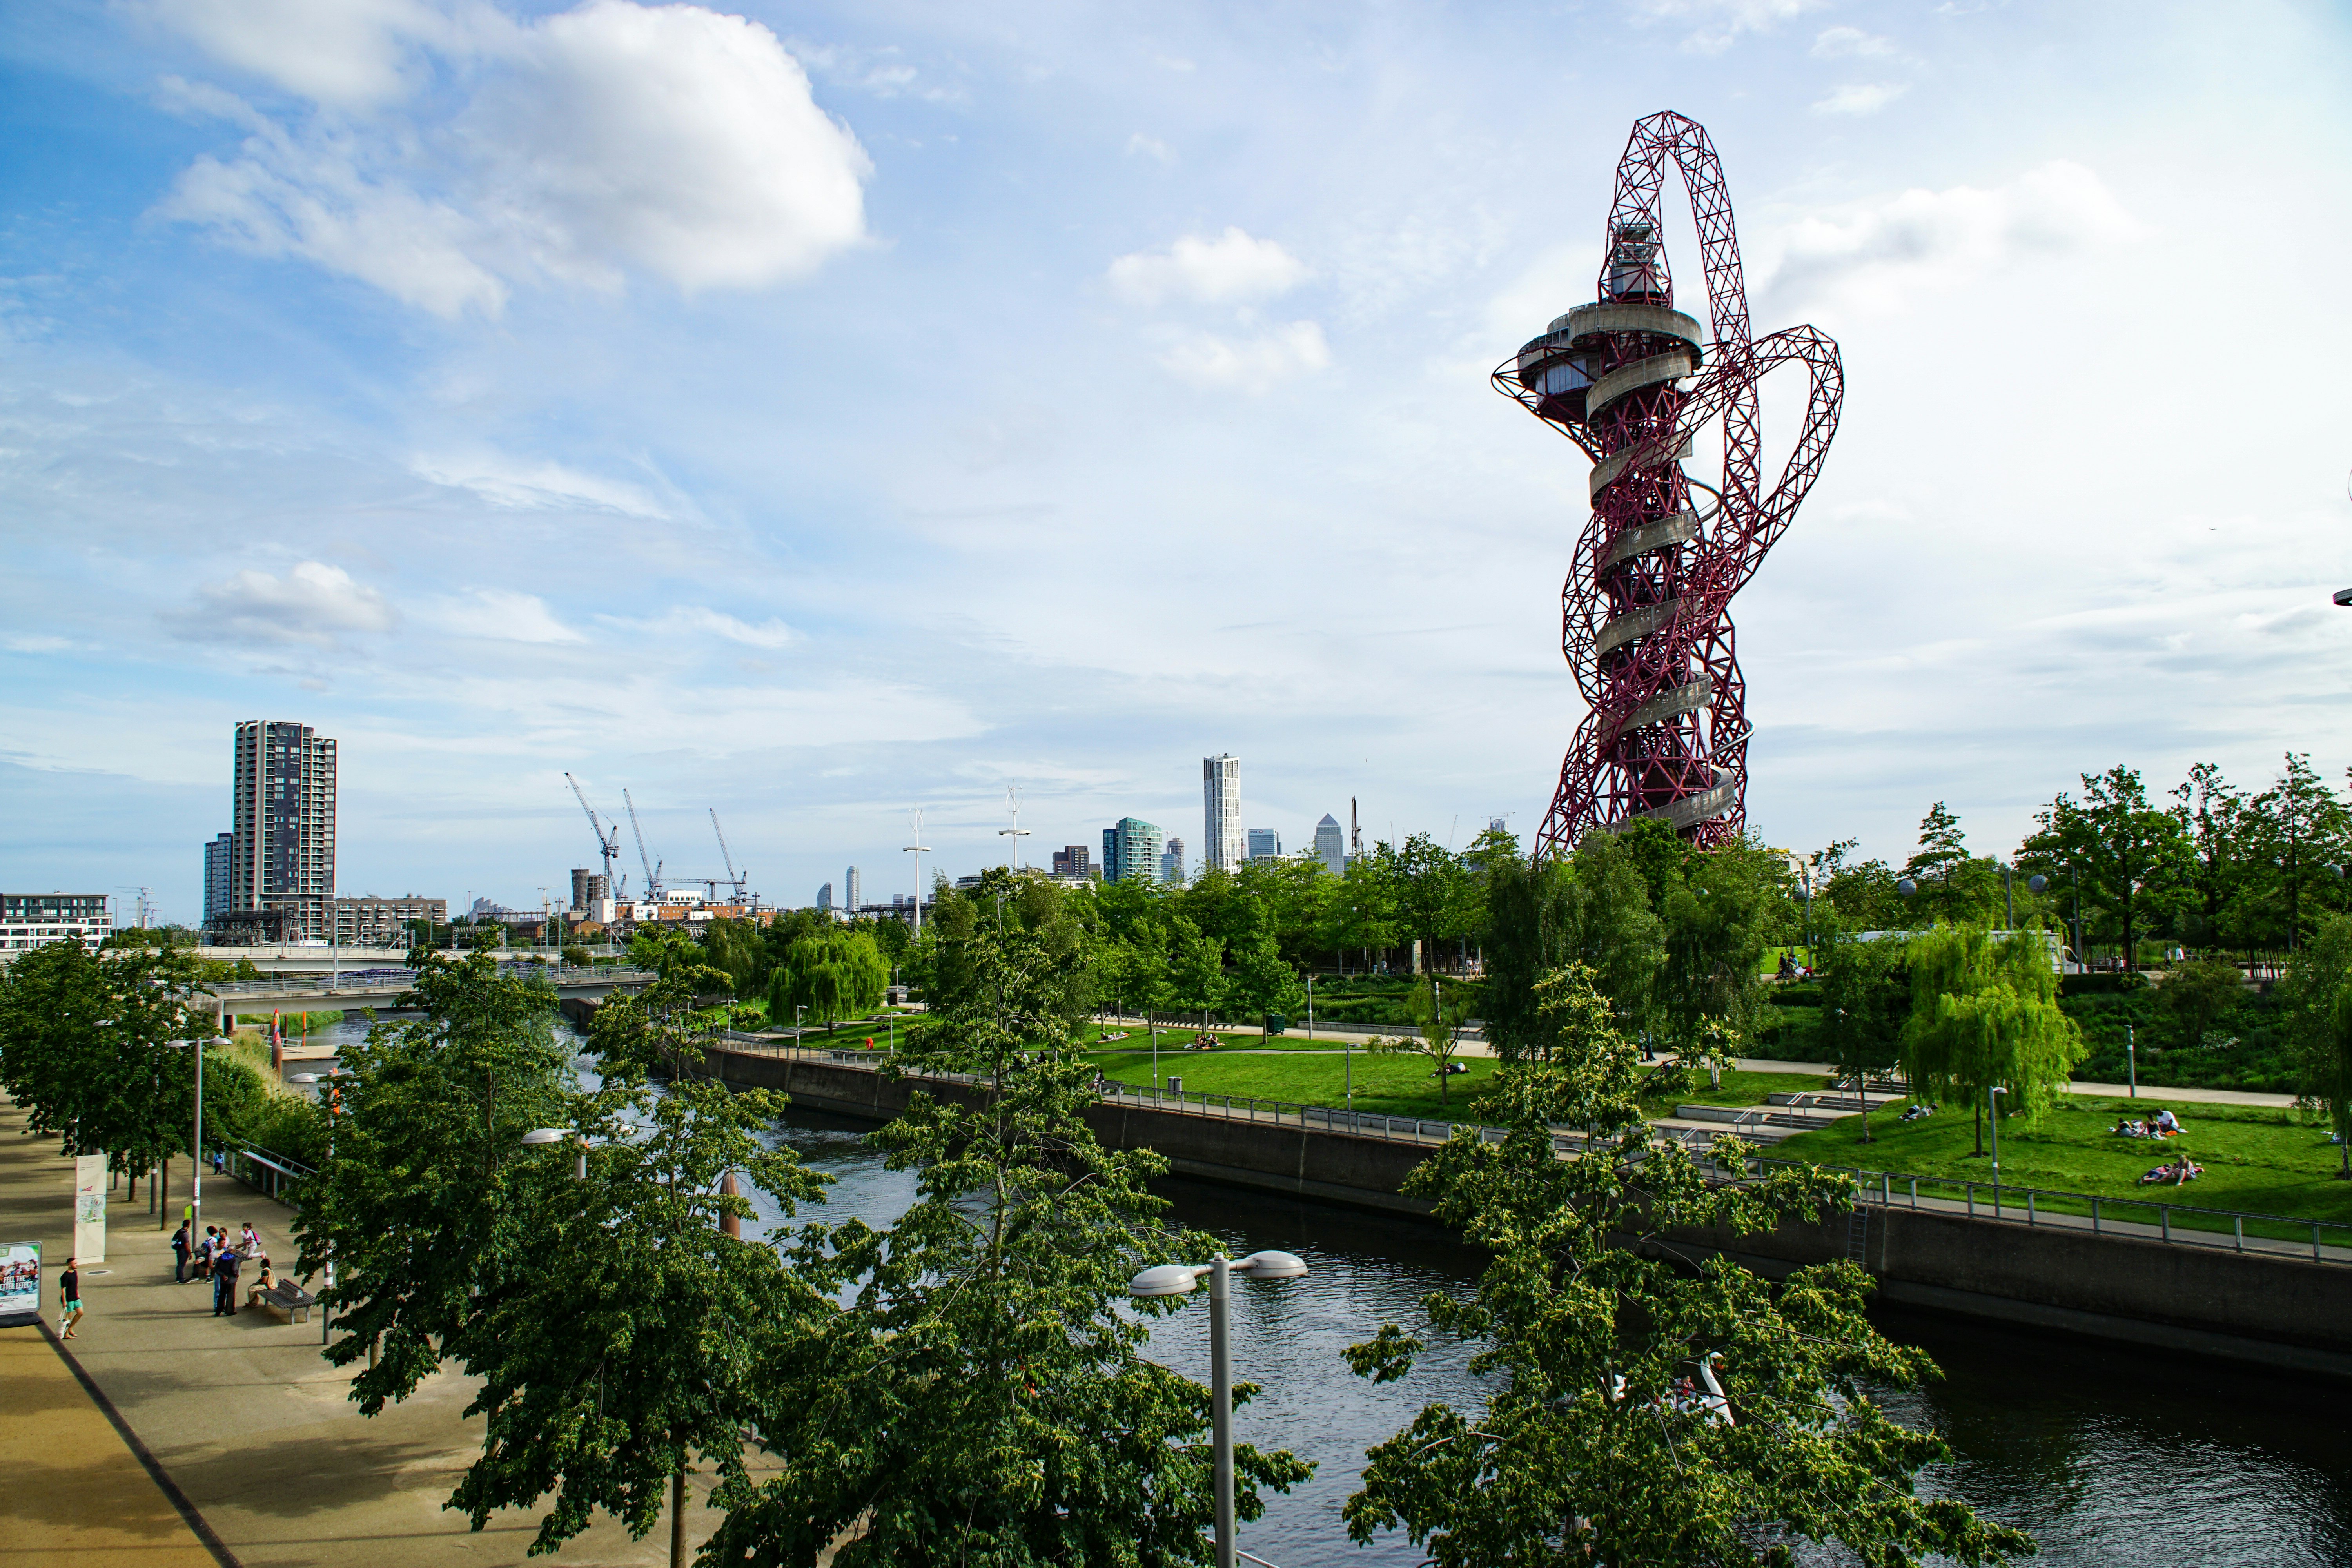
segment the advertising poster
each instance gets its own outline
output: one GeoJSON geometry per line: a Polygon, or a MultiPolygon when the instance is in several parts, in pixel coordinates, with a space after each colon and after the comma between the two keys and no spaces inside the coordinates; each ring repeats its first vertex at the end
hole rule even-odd
{"type": "Polygon", "coordinates": [[[32,1321],[39,1318],[41,1297],[40,1274],[40,1242],[0,1243],[0,1325],[32,1321]]]}
{"type": "Polygon", "coordinates": [[[106,1211],[109,1182],[108,1157],[101,1153],[78,1156],[76,1162],[74,1256],[83,1267],[106,1260],[106,1211]]]}

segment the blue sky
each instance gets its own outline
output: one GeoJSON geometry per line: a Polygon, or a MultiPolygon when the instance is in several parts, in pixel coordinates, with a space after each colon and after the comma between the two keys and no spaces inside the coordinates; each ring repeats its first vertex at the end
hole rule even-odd
{"type": "MultiPolygon", "coordinates": [[[[167,918],[197,913],[201,842],[226,825],[230,727],[247,717],[305,721],[342,742],[341,887],[534,904],[590,857],[566,770],[608,811],[628,786],[672,875],[717,872],[709,807],[769,899],[800,904],[857,862],[869,898],[908,888],[907,809],[951,872],[996,859],[1009,783],[1038,854],[1132,813],[1198,843],[1201,756],[1240,754],[1246,819],[1297,845],[1356,795],[1369,831],[1465,840],[1492,814],[1533,830],[1581,708],[1559,651],[1559,586],[1583,516],[1583,459],[1485,384],[1490,367],[1591,289],[1615,162],[1633,118],[1674,107],[1706,123],[1726,162],[1759,331],[1811,320],[1843,345],[1846,417],[1811,500],[1734,610],[1756,725],[1749,819],[1770,842],[1903,854],[1929,801],[1948,799],[1990,852],[2078,773],[2128,761],[2163,786],[2205,759],[2256,783],[2289,745],[2341,772],[2352,622],[2326,595],[2352,581],[2352,339],[2338,280],[2352,243],[2352,27],[2324,5],[1812,4],[1812,0],[1625,0],[1582,5],[499,6],[425,0],[18,0],[0,6],[0,884],[153,891],[167,918]]],[[[1794,430],[1787,387],[1767,394],[1767,453],[1794,430]]],[[[1699,271],[1686,226],[1667,238],[1687,288],[1699,271]]]]}

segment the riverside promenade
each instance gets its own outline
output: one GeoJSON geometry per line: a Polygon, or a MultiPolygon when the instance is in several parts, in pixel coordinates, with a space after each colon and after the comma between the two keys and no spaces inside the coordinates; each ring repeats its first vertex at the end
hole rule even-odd
{"type": "MultiPolygon", "coordinates": [[[[25,1137],[23,1113],[0,1101],[0,1240],[40,1240],[44,1265],[44,1324],[0,1331],[0,1568],[79,1563],[183,1568],[215,1563],[257,1568],[400,1568],[428,1564],[523,1565],[540,1515],[509,1510],[475,1534],[463,1515],[441,1507],[480,1447],[481,1421],[462,1416],[475,1384],[454,1372],[438,1373],[411,1399],[367,1419],[346,1398],[346,1374],[321,1358],[321,1319],[290,1324],[264,1309],[211,1317],[209,1283],[174,1284],[168,1238],[146,1206],[114,1198],[105,1261],[81,1270],[86,1317],[70,1344],[56,1341],[58,1279],[72,1244],[72,1163],[58,1157],[54,1140],[25,1137]]],[[[639,1542],[604,1516],[548,1563],[618,1567],[667,1563],[667,1520],[639,1542]]],[[[291,1261],[288,1210],[227,1178],[211,1178],[205,1190],[208,1223],[254,1223],[274,1259],[291,1261]]],[[[688,1542],[698,1549],[716,1519],[689,1497],[688,1542]]]]}

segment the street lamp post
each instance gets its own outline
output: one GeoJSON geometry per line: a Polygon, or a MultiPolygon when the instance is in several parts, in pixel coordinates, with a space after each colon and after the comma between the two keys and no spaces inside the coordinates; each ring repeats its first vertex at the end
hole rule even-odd
{"type": "Polygon", "coordinates": [[[2126,1040],[2128,1087],[2128,1097],[2137,1098],[2136,1071],[2136,1038],[2133,1026],[2126,1023],[2126,1040]]]}
{"type": "Polygon", "coordinates": [[[204,1163],[202,1138],[203,1110],[203,1079],[202,1068],[205,1049],[215,1044],[226,1046],[228,1042],[224,1037],[211,1039],[184,1038],[164,1041],[168,1048],[194,1050],[194,1102],[192,1152],[191,1196],[187,1213],[191,1248],[194,1245],[197,1227],[201,1223],[201,1186],[204,1163]]]}
{"type": "Polygon", "coordinates": [[[1998,1097],[2005,1096],[2007,1090],[1999,1085],[1988,1089],[1988,1120],[1990,1125],[1991,1147],[1991,1166],[1994,1188],[1998,1191],[2000,1168],[1999,1154],[1998,1111],[1998,1097]]]}
{"type": "Polygon", "coordinates": [[[1236,1272],[1248,1279],[1276,1279],[1298,1278],[1307,1273],[1307,1264],[1294,1254],[1268,1249],[1231,1262],[1221,1253],[1207,1266],[1168,1264],[1146,1269],[1132,1279],[1128,1289],[1133,1297],[1150,1299],[1187,1294],[1195,1289],[1202,1274],[1210,1278],[1212,1308],[1211,1340],[1214,1491],[1215,1568],[1235,1568],[1230,1336],[1230,1275],[1236,1272]]]}

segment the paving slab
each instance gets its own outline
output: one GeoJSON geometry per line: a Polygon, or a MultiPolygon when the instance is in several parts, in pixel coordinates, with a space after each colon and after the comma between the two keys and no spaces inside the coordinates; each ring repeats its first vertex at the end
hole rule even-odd
{"type": "MultiPolygon", "coordinates": [[[[8,1484],[0,1489],[0,1563],[231,1563],[251,1568],[407,1568],[412,1564],[524,1564],[540,1513],[508,1510],[478,1533],[443,1504],[479,1449],[482,1423],[461,1415],[475,1384],[446,1370],[376,1418],[363,1417],[347,1398],[348,1374],[321,1357],[322,1318],[294,1324],[262,1308],[214,1318],[209,1283],[174,1284],[167,1233],[119,1190],[110,1214],[107,1273],[84,1269],[85,1321],[72,1343],[51,1347],[39,1329],[0,1330],[0,1461],[8,1484]],[[72,1374],[78,1364],[223,1548],[212,1554],[72,1374]],[[89,1542],[10,1557],[26,1539],[89,1542]],[[20,1485],[29,1472],[57,1484],[20,1485]],[[12,1468],[22,1454],[34,1469],[12,1468]]],[[[57,1274],[72,1242],[72,1165],[50,1140],[25,1137],[23,1112],[0,1101],[0,1239],[43,1241],[45,1311],[55,1321],[57,1274]]],[[[604,1517],[543,1563],[643,1568],[668,1562],[667,1521],[641,1542],[604,1517]]],[[[291,1258],[289,1210],[229,1179],[206,1181],[207,1223],[253,1222],[274,1258],[291,1258]]],[[[689,1550],[698,1548],[715,1522],[697,1489],[689,1495],[689,1550]]]]}

